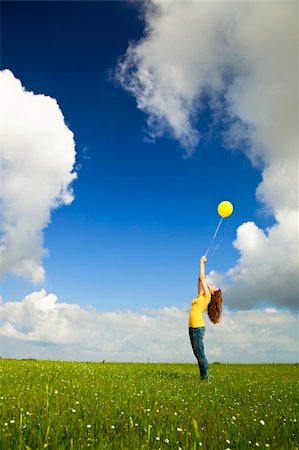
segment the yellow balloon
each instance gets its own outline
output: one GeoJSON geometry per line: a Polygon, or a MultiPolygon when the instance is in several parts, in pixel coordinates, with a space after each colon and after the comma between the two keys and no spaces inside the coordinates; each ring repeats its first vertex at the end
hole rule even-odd
{"type": "Polygon", "coordinates": [[[218,206],[218,212],[220,216],[224,218],[228,217],[232,214],[233,210],[233,204],[228,201],[222,201],[218,206]]]}

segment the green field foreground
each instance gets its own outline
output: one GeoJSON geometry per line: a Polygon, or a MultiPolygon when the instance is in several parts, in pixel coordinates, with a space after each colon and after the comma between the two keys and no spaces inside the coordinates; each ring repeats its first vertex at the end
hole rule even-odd
{"type": "Polygon", "coordinates": [[[296,414],[298,407],[298,364],[246,365],[214,364],[210,366],[212,378],[209,383],[199,381],[197,365],[192,364],[110,363],[8,360],[3,358],[0,362],[0,412],[1,450],[34,449],[151,449],[265,449],[294,450],[298,448],[298,425],[296,414]]]}

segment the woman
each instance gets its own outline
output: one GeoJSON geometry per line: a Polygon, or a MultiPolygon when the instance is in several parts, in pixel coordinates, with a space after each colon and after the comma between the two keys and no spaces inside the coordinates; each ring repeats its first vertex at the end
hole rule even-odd
{"type": "Polygon", "coordinates": [[[203,255],[200,260],[200,271],[198,281],[198,296],[193,299],[189,317],[189,334],[192,347],[194,354],[197,359],[200,372],[201,380],[209,380],[208,362],[205,355],[204,350],[203,338],[205,333],[205,323],[203,317],[203,313],[208,307],[208,315],[211,321],[215,324],[220,321],[222,306],[222,295],[221,290],[214,285],[208,286],[206,282],[205,271],[205,265],[207,258],[203,255]]]}

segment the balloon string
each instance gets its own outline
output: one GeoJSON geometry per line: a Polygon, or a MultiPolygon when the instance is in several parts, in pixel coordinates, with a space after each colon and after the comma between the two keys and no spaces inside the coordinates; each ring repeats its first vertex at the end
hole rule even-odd
{"type": "Polygon", "coordinates": [[[213,237],[207,250],[206,251],[205,255],[206,257],[208,253],[215,238],[217,234],[223,219],[223,218],[222,216],[219,222],[213,237]]]}

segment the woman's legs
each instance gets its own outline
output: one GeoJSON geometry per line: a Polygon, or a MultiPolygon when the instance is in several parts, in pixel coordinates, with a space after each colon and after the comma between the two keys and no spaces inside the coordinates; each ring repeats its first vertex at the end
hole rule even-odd
{"type": "Polygon", "coordinates": [[[197,359],[200,372],[200,376],[202,380],[209,380],[208,362],[204,352],[204,346],[203,339],[205,332],[205,327],[200,327],[198,328],[189,328],[189,334],[192,347],[194,354],[197,359]]]}

